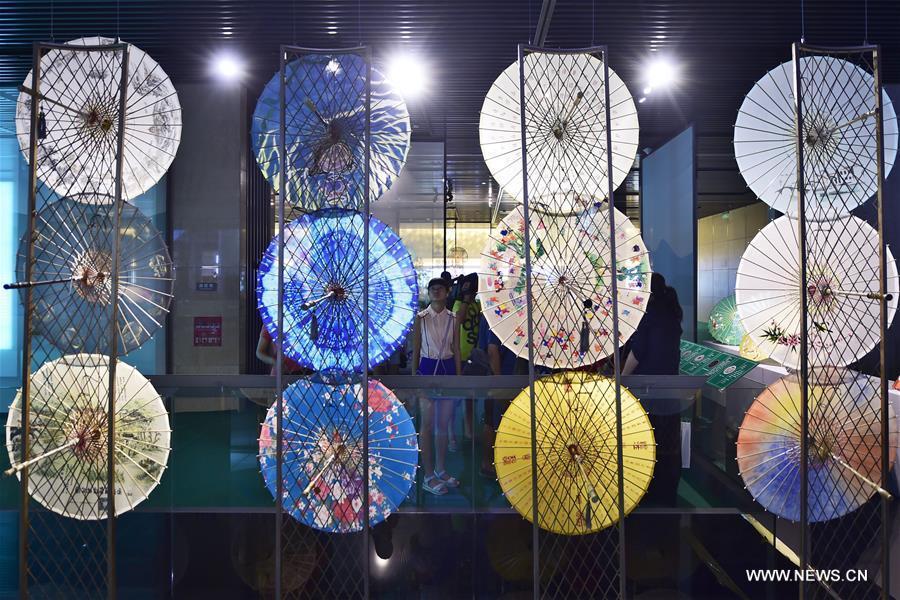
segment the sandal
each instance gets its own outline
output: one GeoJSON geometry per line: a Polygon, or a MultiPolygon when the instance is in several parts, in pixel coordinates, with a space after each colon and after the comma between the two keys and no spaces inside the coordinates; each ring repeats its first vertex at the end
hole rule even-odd
{"type": "Polygon", "coordinates": [[[435,475],[425,477],[423,482],[422,489],[437,496],[441,496],[448,493],[447,485],[444,481],[435,475]]]}
{"type": "Polygon", "coordinates": [[[448,488],[455,488],[460,486],[460,482],[455,478],[449,475],[444,471],[439,472],[435,471],[433,476],[440,480],[448,488]]]}

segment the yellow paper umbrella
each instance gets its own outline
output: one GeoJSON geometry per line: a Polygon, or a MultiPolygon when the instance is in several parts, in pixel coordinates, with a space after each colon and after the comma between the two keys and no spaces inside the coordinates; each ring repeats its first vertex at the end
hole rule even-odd
{"type": "Polygon", "coordinates": [[[739,355],[743,358],[757,362],[760,362],[767,359],[768,357],[753,340],[749,334],[745,334],[741,341],[739,349],[739,355]]]}
{"type": "MultiPolygon", "coordinates": [[[[615,381],[585,372],[562,372],[535,381],[535,430],[537,477],[538,519],[540,528],[564,535],[584,534],[598,531],[618,522],[618,473],[615,394],[615,381]]],[[[529,389],[525,390],[514,399],[501,420],[495,443],[495,464],[499,482],[508,500],[517,511],[530,521],[533,517],[533,475],[531,451],[531,418],[529,389]]],[[[655,464],[655,440],[647,413],[638,401],[626,388],[621,387],[624,506],[626,515],[636,506],[648,488],[655,464]]]]}

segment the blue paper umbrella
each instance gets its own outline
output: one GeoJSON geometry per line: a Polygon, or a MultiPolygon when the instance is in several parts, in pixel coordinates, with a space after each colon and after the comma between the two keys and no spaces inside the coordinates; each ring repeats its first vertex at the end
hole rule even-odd
{"type": "MultiPolygon", "coordinates": [[[[288,201],[309,211],[331,205],[360,210],[364,204],[367,64],[363,58],[354,54],[310,54],[291,61],[285,68],[285,150],[288,160],[279,157],[280,103],[280,73],[276,74],[265,87],[257,103],[252,120],[251,141],[257,162],[268,181],[278,190],[281,169],[285,167],[286,197],[288,201]]],[[[406,159],[410,141],[411,129],[408,111],[403,98],[377,69],[371,68],[369,198],[376,201],[395,181],[406,159]]]]}
{"type": "MultiPolygon", "coordinates": [[[[368,417],[364,418],[362,385],[302,379],[286,388],[283,395],[283,427],[282,502],[285,511],[302,523],[323,531],[347,533],[363,529],[364,427],[368,428],[369,499],[368,511],[370,526],[380,522],[399,506],[408,495],[415,479],[418,457],[417,435],[411,417],[393,393],[378,381],[368,381],[368,417]]],[[[277,497],[276,475],[277,439],[276,404],[269,409],[261,430],[259,445],[261,473],[272,496],[277,497]]]]}
{"type": "MultiPolygon", "coordinates": [[[[363,318],[368,318],[368,368],[385,361],[403,342],[412,324],[417,306],[418,292],[415,270],[409,253],[398,236],[381,221],[371,217],[369,224],[369,253],[366,261],[364,236],[365,220],[361,213],[344,209],[328,208],[302,216],[285,226],[285,244],[283,344],[284,354],[301,365],[316,370],[359,371],[363,366],[363,318]],[[365,272],[369,275],[368,311],[364,310],[363,294],[365,272]]],[[[277,339],[278,287],[278,236],[270,244],[260,263],[257,289],[258,304],[264,323],[273,339],[277,339]]]]}

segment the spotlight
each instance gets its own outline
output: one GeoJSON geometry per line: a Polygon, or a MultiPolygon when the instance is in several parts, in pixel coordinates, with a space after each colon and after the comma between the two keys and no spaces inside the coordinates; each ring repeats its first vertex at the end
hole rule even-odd
{"type": "Polygon", "coordinates": [[[648,65],[647,70],[646,82],[649,87],[654,89],[667,87],[675,82],[677,78],[677,68],[671,61],[665,58],[659,58],[654,60],[648,65]]]}
{"type": "Polygon", "coordinates": [[[240,78],[243,74],[244,70],[242,62],[234,56],[229,54],[223,54],[216,57],[213,66],[213,70],[217,76],[225,80],[232,81],[240,78]]]}
{"type": "Polygon", "coordinates": [[[423,93],[428,87],[427,67],[420,58],[408,55],[398,55],[388,62],[388,77],[395,84],[402,95],[407,98],[415,97],[423,93]]]}

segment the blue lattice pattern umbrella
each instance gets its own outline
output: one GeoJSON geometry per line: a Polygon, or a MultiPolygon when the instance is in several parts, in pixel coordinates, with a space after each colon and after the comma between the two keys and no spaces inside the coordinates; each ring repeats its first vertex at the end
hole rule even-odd
{"type": "MultiPolygon", "coordinates": [[[[353,54],[309,54],[291,61],[285,67],[285,149],[288,161],[279,156],[280,102],[280,74],[276,73],[265,87],[257,103],[252,120],[251,143],[258,165],[269,182],[278,190],[281,169],[285,168],[286,199],[306,211],[331,206],[360,209],[364,206],[367,62],[360,56],[353,54]]],[[[369,200],[377,200],[395,182],[405,162],[410,142],[411,129],[408,111],[403,99],[390,82],[378,69],[372,68],[370,102],[369,200]]]]}
{"type": "MultiPolygon", "coordinates": [[[[388,358],[403,342],[412,324],[417,306],[418,288],[411,256],[398,236],[384,223],[373,217],[369,221],[369,252],[365,252],[364,234],[366,225],[364,216],[358,212],[336,208],[328,208],[302,216],[285,226],[283,353],[301,365],[314,370],[360,371],[363,367],[363,319],[368,319],[368,367],[374,367],[388,358]],[[363,302],[364,276],[368,271],[368,311],[363,302]]],[[[273,339],[277,340],[278,286],[278,239],[277,235],[266,250],[259,267],[257,296],[263,321],[273,339]]]]}
{"type": "MultiPolygon", "coordinates": [[[[363,386],[357,382],[329,380],[317,375],[316,379],[301,379],[284,390],[282,424],[283,487],[282,502],[286,512],[303,524],[325,531],[343,533],[359,531],[364,527],[364,433],[368,427],[368,515],[370,526],[379,523],[398,507],[408,495],[414,481],[418,458],[417,434],[411,417],[394,394],[377,380],[368,381],[368,411],[363,410],[363,386]]],[[[265,483],[273,497],[277,497],[277,435],[276,404],[268,409],[259,440],[260,466],[265,483]]]]}

